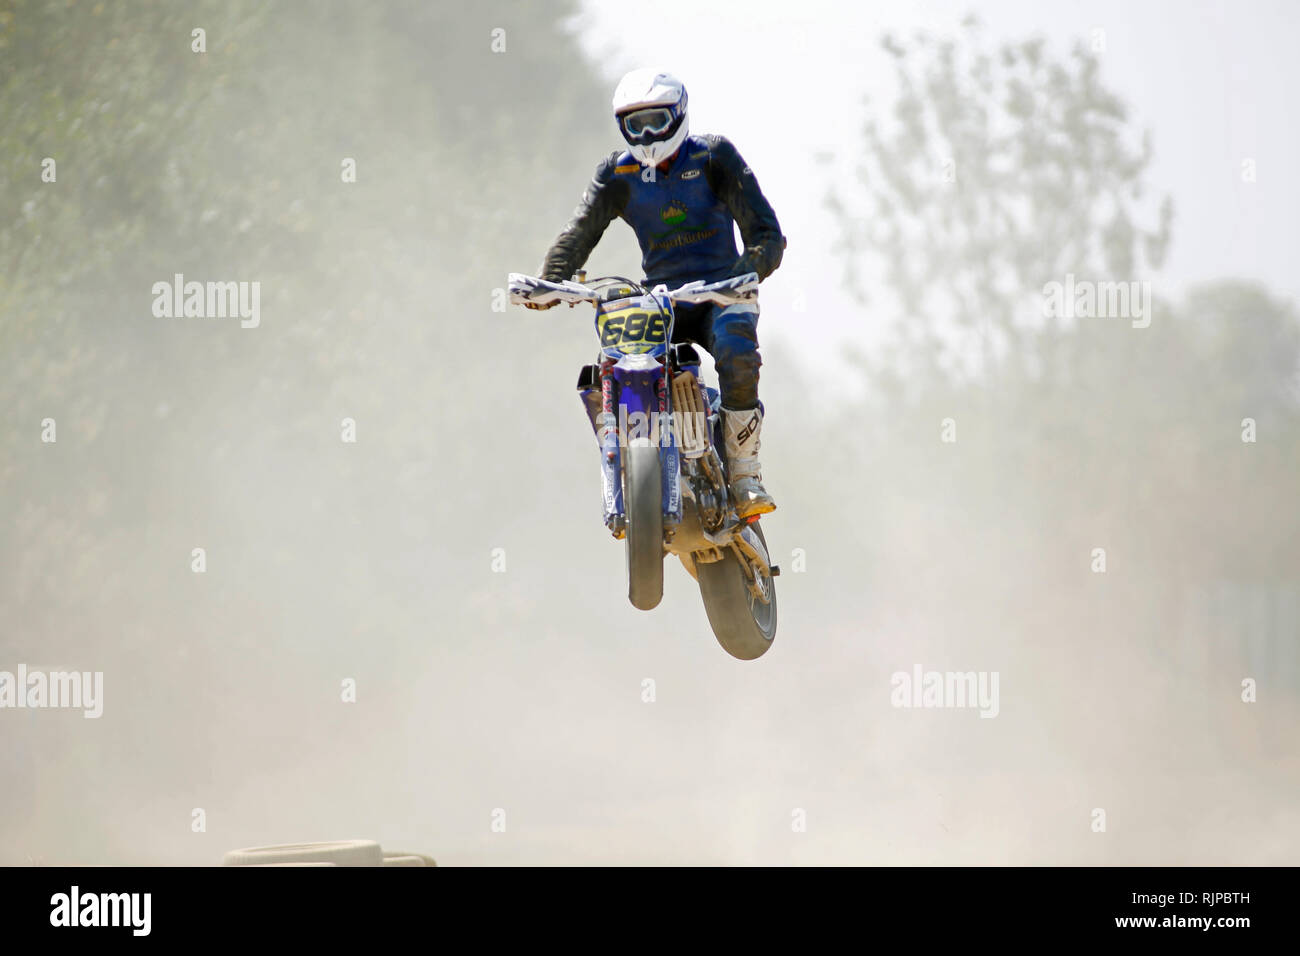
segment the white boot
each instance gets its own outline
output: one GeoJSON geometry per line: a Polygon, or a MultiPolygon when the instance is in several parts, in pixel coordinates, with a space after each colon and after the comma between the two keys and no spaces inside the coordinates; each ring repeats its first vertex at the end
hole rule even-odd
{"type": "Polygon", "coordinates": [[[758,455],[763,414],[759,408],[737,411],[724,408],[722,410],[724,422],[725,448],[731,492],[739,517],[745,519],[773,511],[777,506],[763,487],[758,455]]]}

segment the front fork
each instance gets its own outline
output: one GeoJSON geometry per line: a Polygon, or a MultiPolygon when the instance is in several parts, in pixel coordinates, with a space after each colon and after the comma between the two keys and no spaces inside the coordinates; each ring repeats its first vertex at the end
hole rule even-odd
{"type": "MultiPolygon", "coordinates": [[[[663,513],[665,537],[670,540],[682,518],[682,504],[680,491],[680,459],[677,438],[671,423],[671,394],[666,385],[668,370],[663,367],[647,371],[618,369],[614,359],[605,359],[599,367],[600,411],[597,417],[597,435],[601,457],[604,515],[606,525],[616,537],[622,537],[626,529],[626,513],[623,491],[621,451],[630,431],[635,438],[645,434],[660,447],[663,513]]],[[[589,400],[590,391],[582,391],[584,404],[589,400]]]]}
{"type": "Polygon", "coordinates": [[[626,522],[621,475],[620,433],[616,405],[617,387],[613,369],[614,361],[606,359],[600,366],[601,412],[599,418],[599,437],[601,453],[602,480],[605,523],[615,537],[622,538],[626,528],[626,522]]]}

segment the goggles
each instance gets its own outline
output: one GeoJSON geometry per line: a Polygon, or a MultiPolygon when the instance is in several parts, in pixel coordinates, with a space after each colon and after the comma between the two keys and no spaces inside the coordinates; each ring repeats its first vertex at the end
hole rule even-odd
{"type": "Polygon", "coordinates": [[[621,122],[624,130],[628,137],[637,138],[662,133],[670,127],[675,119],[672,109],[664,107],[653,107],[633,111],[622,115],[621,122]]]}

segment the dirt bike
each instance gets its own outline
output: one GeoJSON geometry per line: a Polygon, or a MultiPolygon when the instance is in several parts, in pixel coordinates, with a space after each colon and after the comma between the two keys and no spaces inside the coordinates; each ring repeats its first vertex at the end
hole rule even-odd
{"type": "Polygon", "coordinates": [[[600,347],[599,362],[583,368],[578,384],[600,446],[605,524],[615,537],[626,541],[628,597],[637,609],[652,610],[662,600],[665,554],[675,554],[698,584],[712,630],[723,649],[737,659],[752,660],[766,652],[775,638],[778,604],[773,580],[781,571],[771,560],[757,516],[741,521],[730,498],[718,391],[704,385],[700,375],[700,356],[690,343],[672,343],[675,303],[745,304],[757,298],[758,279],[755,273],[711,283],[696,281],[670,291],[662,284],[650,289],[622,277],[552,282],[512,272],[509,278],[510,302],[522,305],[593,304],[600,347]]]}

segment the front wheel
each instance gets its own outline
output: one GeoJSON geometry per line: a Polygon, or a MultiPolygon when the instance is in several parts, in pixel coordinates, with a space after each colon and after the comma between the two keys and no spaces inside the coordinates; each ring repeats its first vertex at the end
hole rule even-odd
{"type": "Polygon", "coordinates": [[[630,603],[640,610],[651,610],[659,604],[663,593],[663,554],[662,471],[658,446],[653,443],[631,445],[626,449],[625,486],[627,565],[630,603]]]}
{"type": "MultiPolygon", "coordinates": [[[[770,575],[764,575],[760,582],[763,597],[755,596],[736,555],[730,554],[715,563],[696,563],[696,575],[710,625],[719,643],[728,654],[740,660],[753,660],[763,655],[772,646],[777,626],[777,601],[774,581],[770,575]]],[[[767,547],[761,528],[755,523],[750,526],[762,542],[765,552],[767,547]]]]}

